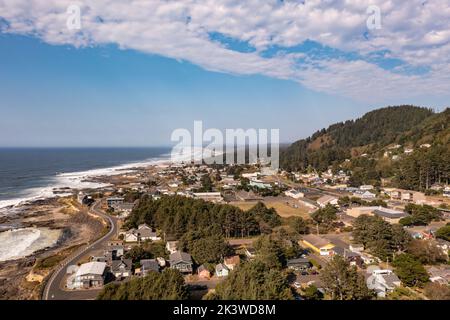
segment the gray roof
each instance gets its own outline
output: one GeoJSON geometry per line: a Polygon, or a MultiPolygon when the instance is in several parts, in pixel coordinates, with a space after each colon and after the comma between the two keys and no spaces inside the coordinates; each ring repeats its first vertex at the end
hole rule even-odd
{"type": "Polygon", "coordinates": [[[395,285],[394,283],[396,283],[400,282],[400,280],[396,274],[392,273],[387,275],[382,275],[382,276],[385,280],[387,286],[392,287],[396,286],[395,285]]]}
{"type": "Polygon", "coordinates": [[[159,272],[159,265],[156,259],[144,259],[140,261],[142,271],[154,271],[159,272]]]}
{"type": "Polygon", "coordinates": [[[140,237],[148,238],[152,237],[156,237],[157,236],[156,232],[153,231],[149,229],[140,229],[136,231],[138,232],[137,233],[141,236],[140,237]]]}
{"type": "Polygon", "coordinates": [[[111,265],[111,269],[113,272],[118,271],[120,270],[120,266],[123,265],[125,270],[131,270],[132,266],[132,260],[130,259],[125,259],[121,260],[113,260],[111,265]]]}
{"type": "Polygon", "coordinates": [[[401,218],[408,216],[409,215],[403,212],[397,212],[389,210],[389,211],[381,209],[377,209],[373,211],[373,215],[374,214],[378,216],[394,219],[401,218]]]}
{"type": "Polygon", "coordinates": [[[178,251],[171,254],[170,253],[169,261],[171,265],[174,264],[176,264],[180,262],[192,263],[192,259],[190,254],[184,252],[178,251]]]}

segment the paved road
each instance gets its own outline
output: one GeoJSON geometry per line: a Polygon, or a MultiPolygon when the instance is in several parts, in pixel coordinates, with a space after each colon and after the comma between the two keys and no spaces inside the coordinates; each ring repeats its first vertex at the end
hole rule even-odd
{"type": "Polygon", "coordinates": [[[103,249],[108,241],[112,239],[116,235],[117,227],[117,219],[116,219],[105,214],[99,209],[100,201],[97,201],[92,207],[91,212],[96,215],[108,221],[110,228],[107,234],[94,242],[89,244],[66,259],[58,269],[53,273],[48,281],[44,290],[43,297],[44,300],[81,300],[94,299],[100,290],[89,290],[67,291],[62,289],[65,285],[63,281],[67,271],[67,266],[76,264],[81,258],[93,251],[103,249]]]}

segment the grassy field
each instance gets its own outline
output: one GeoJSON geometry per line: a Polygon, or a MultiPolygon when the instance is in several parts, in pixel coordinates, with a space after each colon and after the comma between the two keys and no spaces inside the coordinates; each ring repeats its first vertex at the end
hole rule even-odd
{"type": "MultiPolygon", "coordinates": [[[[270,208],[274,208],[280,216],[285,218],[295,216],[301,217],[306,219],[310,217],[307,208],[298,205],[298,208],[294,208],[293,206],[286,204],[286,201],[282,199],[271,199],[262,201],[266,206],[270,208]]],[[[231,202],[230,204],[238,207],[243,210],[248,210],[254,206],[258,202],[244,202],[240,201],[238,202],[231,202]]]]}

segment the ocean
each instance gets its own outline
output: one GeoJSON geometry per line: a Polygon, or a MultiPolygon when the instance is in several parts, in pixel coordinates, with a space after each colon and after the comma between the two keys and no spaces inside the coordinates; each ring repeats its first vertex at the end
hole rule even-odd
{"type": "Polygon", "coordinates": [[[85,177],[114,174],[118,170],[147,165],[159,160],[169,160],[170,147],[155,147],[153,148],[0,148],[0,209],[19,204],[23,202],[46,198],[53,196],[53,188],[61,188],[65,187],[76,188],[82,188],[99,187],[94,183],[84,182],[85,177]]]}

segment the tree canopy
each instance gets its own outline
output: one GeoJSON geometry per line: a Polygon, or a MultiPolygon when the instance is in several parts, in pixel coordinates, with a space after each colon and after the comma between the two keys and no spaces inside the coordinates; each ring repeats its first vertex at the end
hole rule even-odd
{"type": "Polygon", "coordinates": [[[392,225],[381,218],[377,216],[362,215],[355,219],[353,226],[353,237],[355,242],[363,244],[371,253],[383,260],[387,260],[394,252],[404,250],[409,242],[411,241],[411,236],[403,229],[401,225],[392,225]]]}
{"type": "Polygon", "coordinates": [[[249,261],[251,262],[242,263],[238,268],[231,272],[229,276],[222,282],[217,285],[215,293],[209,296],[209,299],[230,300],[290,300],[294,298],[288,283],[286,275],[280,271],[272,268],[260,261],[249,261]]]}
{"type": "Polygon", "coordinates": [[[183,277],[177,270],[171,269],[166,269],[161,273],[155,272],[151,272],[145,277],[133,278],[129,281],[118,284],[114,283],[106,285],[102,290],[97,297],[98,300],[183,300],[188,298],[188,293],[184,283],[183,277]]]}
{"type": "Polygon", "coordinates": [[[334,256],[330,262],[325,266],[321,272],[320,277],[324,284],[324,287],[327,293],[330,294],[333,300],[360,300],[371,299],[374,295],[372,291],[367,288],[365,279],[363,275],[358,273],[356,267],[350,265],[345,259],[340,256],[334,256]]]}

